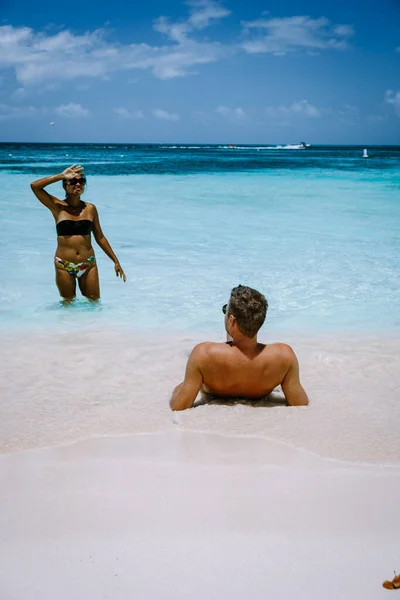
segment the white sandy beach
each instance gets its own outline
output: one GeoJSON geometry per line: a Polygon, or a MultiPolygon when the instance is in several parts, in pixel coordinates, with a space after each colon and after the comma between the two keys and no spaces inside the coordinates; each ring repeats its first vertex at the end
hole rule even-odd
{"type": "Polygon", "coordinates": [[[305,408],[280,406],[266,408],[260,403],[247,405],[208,404],[180,413],[173,419],[168,403],[173,387],[183,379],[187,357],[196,342],[218,337],[206,333],[196,336],[163,335],[111,329],[85,330],[76,326],[76,330],[35,333],[3,333],[0,356],[0,451],[5,452],[61,444],[100,435],[169,432],[178,427],[196,432],[275,439],[309,451],[323,457],[347,461],[400,464],[400,340],[394,335],[351,335],[347,334],[300,336],[274,335],[267,331],[260,337],[262,341],[284,341],[291,344],[299,357],[302,382],[310,398],[310,406],[305,408]]]}
{"type": "Polygon", "coordinates": [[[119,331],[78,331],[73,333],[3,333],[0,372],[0,490],[0,600],[84,600],[148,598],[310,599],[371,600],[388,597],[381,583],[400,570],[399,538],[400,475],[399,342],[395,337],[327,336],[287,339],[299,355],[303,383],[310,396],[310,407],[267,406],[268,402],[250,405],[207,404],[183,413],[171,413],[167,403],[173,385],[181,380],[188,352],[198,339],[119,331]]]}
{"type": "Polygon", "coordinates": [[[96,439],[60,447],[0,456],[1,513],[0,582],[1,600],[65,600],[153,598],[310,599],[374,600],[387,597],[388,591],[381,587],[382,581],[392,577],[392,569],[399,567],[399,543],[400,467],[352,466],[321,459],[277,442],[248,439],[234,440],[220,436],[179,432],[96,439]]]}

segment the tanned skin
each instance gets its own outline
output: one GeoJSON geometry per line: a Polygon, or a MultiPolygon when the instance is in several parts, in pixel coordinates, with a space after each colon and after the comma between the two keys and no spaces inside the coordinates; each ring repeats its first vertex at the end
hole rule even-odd
{"type": "Polygon", "coordinates": [[[308,404],[308,397],[300,382],[298,360],[293,350],[289,345],[278,343],[266,345],[258,342],[256,336],[251,339],[243,335],[239,328],[235,317],[227,311],[225,318],[225,326],[228,336],[232,341],[228,343],[220,343],[206,342],[196,345],[188,359],[184,381],[174,389],[170,402],[171,409],[175,411],[185,410],[192,407],[200,391],[218,398],[242,398],[253,399],[267,396],[276,386],[281,385],[287,402],[290,406],[304,406],[308,404]]]}

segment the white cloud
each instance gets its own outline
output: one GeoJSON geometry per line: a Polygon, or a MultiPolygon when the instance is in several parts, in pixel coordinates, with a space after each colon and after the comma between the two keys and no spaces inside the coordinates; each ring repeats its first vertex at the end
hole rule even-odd
{"type": "Polygon", "coordinates": [[[55,113],[62,117],[73,118],[79,118],[86,117],[90,115],[90,111],[79,104],[73,103],[57,106],[54,110],[55,113]]]}
{"type": "Polygon", "coordinates": [[[32,30],[27,27],[14,28],[10,25],[0,26],[0,47],[2,48],[2,52],[0,53],[0,57],[5,57],[8,48],[12,48],[24,42],[29,42],[32,37],[32,30]]]}
{"type": "Polygon", "coordinates": [[[135,119],[139,120],[144,118],[144,115],[142,110],[129,110],[123,107],[119,107],[114,109],[113,108],[113,112],[117,114],[119,116],[125,119],[135,119]]]}
{"type": "Polygon", "coordinates": [[[306,100],[296,101],[289,105],[271,106],[265,107],[265,113],[267,117],[274,120],[281,125],[288,125],[293,124],[295,120],[304,119],[313,119],[328,118],[334,122],[349,125],[353,125],[360,120],[359,110],[356,106],[346,105],[340,108],[322,107],[315,106],[306,100]]]}
{"type": "Polygon", "coordinates": [[[350,25],[338,25],[333,28],[333,33],[340,37],[344,38],[351,37],[354,35],[354,30],[352,26],[350,25]]]}
{"type": "MultiPolygon", "coordinates": [[[[52,92],[60,87],[53,83],[47,83],[35,88],[29,87],[19,87],[14,90],[11,94],[11,99],[17,103],[21,103],[29,97],[40,96],[48,96],[48,92],[52,92]]],[[[76,87],[79,89],[80,85],[76,87]]]]}
{"type": "Polygon", "coordinates": [[[302,100],[293,103],[290,107],[293,113],[298,114],[303,114],[308,117],[321,117],[321,110],[311,104],[306,100],[302,100]]]}
{"type": "Polygon", "coordinates": [[[228,117],[240,119],[245,119],[246,115],[245,111],[240,107],[235,108],[231,108],[226,106],[221,105],[216,108],[215,111],[219,114],[224,117],[228,117]]]}
{"type": "Polygon", "coordinates": [[[396,114],[400,116],[400,91],[395,93],[391,90],[387,90],[385,96],[385,102],[389,104],[393,105],[394,108],[396,112],[396,114]]]}
{"type": "Polygon", "coordinates": [[[296,115],[308,117],[313,118],[318,118],[330,111],[328,109],[318,108],[310,103],[306,100],[300,100],[302,101],[297,101],[288,106],[284,105],[281,105],[277,107],[266,107],[265,112],[269,117],[274,118],[286,118],[291,117],[296,115]]]}
{"type": "Polygon", "coordinates": [[[190,3],[190,17],[179,23],[171,23],[163,16],[155,22],[154,28],[167,36],[169,40],[165,45],[153,46],[143,43],[123,44],[108,39],[109,32],[103,29],[89,31],[82,35],[76,35],[67,30],[53,34],[46,32],[39,32],[27,27],[0,26],[0,69],[14,68],[18,82],[24,86],[43,82],[47,80],[71,80],[79,78],[105,78],[112,73],[119,71],[128,71],[136,69],[151,70],[155,76],[164,79],[187,75],[193,66],[213,62],[231,55],[233,48],[217,42],[205,41],[197,41],[189,37],[190,33],[202,30],[230,12],[215,2],[199,1],[190,3]]]}
{"type": "Polygon", "coordinates": [[[214,23],[216,21],[231,14],[231,11],[223,7],[217,2],[202,0],[193,0],[186,3],[193,8],[190,16],[188,22],[194,29],[203,29],[214,23]]]}
{"type": "Polygon", "coordinates": [[[169,112],[162,109],[156,109],[154,110],[153,111],[153,115],[157,118],[162,120],[175,121],[179,120],[179,115],[178,115],[174,113],[169,113],[169,112]]]}
{"type": "Polygon", "coordinates": [[[23,100],[27,95],[25,88],[20,87],[13,91],[12,96],[11,96],[14,101],[19,102],[23,100]]]}
{"type": "Polygon", "coordinates": [[[216,112],[221,115],[225,117],[230,115],[231,111],[232,110],[228,107],[224,106],[221,105],[216,108],[216,112]]]}
{"type": "Polygon", "coordinates": [[[230,14],[231,12],[215,2],[204,0],[195,0],[186,3],[192,8],[189,19],[175,23],[170,23],[167,17],[163,16],[158,18],[155,22],[154,29],[168,36],[170,39],[179,43],[184,43],[187,39],[188,34],[196,30],[201,30],[209,26],[214,22],[230,14]]]}
{"type": "Polygon", "coordinates": [[[9,119],[34,118],[45,115],[47,113],[47,109],[43,107],[38,108],[33,106],[12,106],[0,104],[0,121],[9,120],[9,119]]]}
{"type": "Polygon", "coordinates": [[[245,34],[249,35],[251,30],[256,30],[262,34],[245,42],[241,46],[249,53],[270,53],[278,55],[283,55],[289,52],[303,50],[308,51],[328,49],[342,49],[347,47],[348,40],[353,34],[353,28],[349,25],[334,25],[325,17],[314,19],[308,16],[295,16],[283,18],[261,18],[254,21],[245,21],[241,23],[245,28],[245,34]]]}
{"type": "Polygon", "coordinates": [[[231,57],[242,48],[249,53],[266,52],[281,54],[300,49],[309,52],[319,51],[324,48],[344,48],[353,30],[349,25],[333,25],[326,18],[313,19],[306,16],[275,19],[264,16],[257,20],[243,23],[252,36],[241,45],[211,41],[203,35],[204,30],[229,15],[230,11],[216,1],[210,0],[192,0],[187,3],[189,13],[186,19],[172,23],[165,15],[154,21],[154,29],[169,38],[158,46],[145,43],[121,43],[111,37],[115,32],[105,29],[98,29],[78,35],[69,30],[53,33],[49,30],[39,31],[26,27],[0,26],[0,70],[14,69],[19,86],[24,87],[51,82],[98,78],[105,80],[117,72],[128,72],[128,80],[133,70],[148,70],[161,80],[191,75],[196,65],[208,64],[231,57]],[[261,36],[257,38],[252,37],[256,31],[261,32],[261,36]]]}

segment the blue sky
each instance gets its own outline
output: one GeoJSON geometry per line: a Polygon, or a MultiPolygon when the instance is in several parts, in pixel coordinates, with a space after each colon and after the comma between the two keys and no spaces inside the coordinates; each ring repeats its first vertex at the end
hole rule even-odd
{"type": "Polygon", "coordinates": [[[400,144],[400,2],[396,0],[327,0],[323,3],[315,0],[259,1],[227,0],[221,3],[207,0],[125,2],[104,0],[62,3],[39,0],[37,4],[22,0],[2,0],[0,19],[0,141],[76,142],[296,143],[303,140],[315,144],[400,144]]]}

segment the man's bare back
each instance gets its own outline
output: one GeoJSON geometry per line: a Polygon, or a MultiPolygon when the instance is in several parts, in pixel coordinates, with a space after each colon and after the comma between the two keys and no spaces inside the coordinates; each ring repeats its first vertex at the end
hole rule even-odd
{"type": "Polygon", "coordinates": [[[276,387],[281,384],[287,372],[291,358],[290,347],[283,344],[273,344],[267,345],[258,343],[252,352],[246,354],[233,344],[205,342],[196,348],[199,366],[203,377],[202,391],[210,395],[224,397],[259,398],[268,395],[276,387]]]}
{"type": "Polygon", "coordinates": [[[170,403],[172,410],[183,410],[192,406],[200,390],[215,397],[258,398],[266,396],[280,384],[289,405],[308,405],[308,398],[299,380],[299,367],[296,355],[290,346],[280,343],[267,345],[257,342],[257,333],[264,320],[268,304],[264,296],[255,290],[242,286],[233,289],[229,303],[223,307],[225,318],[225,328],[233,342],[225,343],[203,342],[194,347],[187,363],[184,381],[175,388],[170,403]]]}

